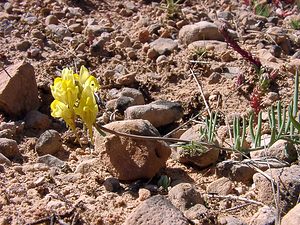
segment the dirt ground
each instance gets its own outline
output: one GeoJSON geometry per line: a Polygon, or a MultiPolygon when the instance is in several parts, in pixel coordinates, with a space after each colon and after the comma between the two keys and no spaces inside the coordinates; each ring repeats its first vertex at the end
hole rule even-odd
{"type": "MultiPolygon", "coordinates": [[[[290,38],[297,31],[290,26],[285,15],[278,15],[279,8],[298,19],[299,11],[296,4],[290,4],[280,1],[283,5],[268,4],[271,14],[267,17],[255,15],[253,6],[247,6],[244,1],[229,1],[193,0],[179,1],[177,15],[172,17],[167,11],[165,1],[75,0],[49,0],[43,1],[21,0],[15,1],[0,1],[0,60],[4,68],[25,59],[34,67],[41,101],[40,111],[50,117],[50,104],[53,99],[50,92],[50,86],[62,68],[85,65],[99,81],[101,85],[100,96],[104,103],[110,100],[112,91],[126,86],[136,88],[142,92],[147,103],[157,100],[167,100],[180,102],[184,110],[184,116],[174,124],[159,129],[162,136],[188,121],[181,129],[187,129],[207,114],[201,92],[202,91],[211,110],[218,110],[221,115],[220,126],[225,124],[225,117],[230,119],[234,115],[246,115],[252,110],[251,95],[258,84],[258,76],[250,62],[246,60],[229,46],[220,50],[207,49],[191,50],[179,42],[179,47],[166,57],[166,62],[159,64],[156,59],[149,58],[146,51],[150,43],[161,36],[173,39],[177,41],[181,24],[192,24],[205,19],[219,24],[225,20],[237,34],[237,39],[240,46],[259,58],[264,66],[277,74],[261,97],[262,110],[274,102],[273,93],[284,103],[289,103],[292,97],[294,77],[292,63],[300,44],[290,38]],[[278,19],[277,26],[286,31],[289,42],[288,52],[282,51],[281,55],[270,61],[261,50],[265,49],[272,54],[274,46],[279,46],[272,37],[265,32],[272,22],[271,17],[278,19]],[[94,38],[84,31],[88,21],[95,20],[112,32],[104,46],[105,54],[92,55],[91,50],[94,38]],[[67,27],[75,23],[81,24],[82,31],[72,33],[71,38],[60,39],[47,30],[46,19],[48,15],[57,15],[59,24],[67,27]],[[135,73],[135,81],[124,85],[117,82],[118,75],[108,75],[117,68],[124,74],[135,73]],[[141,30],[150,30],[149,40],[142,44],[140,36],[141,30]],[[26,50],[20,50],[15,46],[26,40],[30,42],[30,47],[26,50]],[[41,31],[45,38],[40,39],[33,36],[33,30],[41,31]],[[213,72],[221,75],[217,82],[211,82],[213,72]],[[122,42],[126,36],[131,43],[129,48],[122,42]],[[135,57],[131,60],[128,51],[134,51],[135,57]],[[254,25],[262,21],[264,25],[259,29],[254,25]],[[190,119],[199,113],[202,115],[190,122],[190,119]],[[222,16],[224,12],[229,13],[231,19],[222,16]],[[33,56],[33,49],[38,49],[38,56],[33,56]],[[73,16],[69,7],[76,8],[73,16]],[[241,83],[237,79],[244,79],[241,83]]],[[[93,147],[88,144],[82,148],[74,142],[74,135],[60,122],[52,118],[52,127],[61,133],[63,140],[63,150],[56,156],[68,163],[65,169],[50,168],[36,162],[38,156],[34,149],[35,144],[42,131],[33,130],[25,128],[16,137],[20,151],[23,157],[23,162],[13,162],[12,167],[4,166],[5,172],[0,172],[0,224],[52,224],[50,219],[56,217],[60,224],[122,224],[130,213],[140,204],[138,197],[138,189],[146,183],[156,185],[159,175],[168,175],[172,181],[171,185],[182,182],[194,183],[204,194],[208,184],[217,179],[215,172],[215,165],[202,169],[180,163],[171,158],[167,161],[167,165],[152,181],[140,180],[135,182],[121,183],[122,188],[118,193],[108,192],[103,185],[104,180],[111,175],[104,169],[87,174],[67,172],[75,170],[77,165],[85,159],[93,158],[93,147]]],[[[218,216],[234,215],[248,223],[260,206],[253,204],[242,206],[242,202],[230,200],[207,199],[207,207],[218,216]]],[[[255,200],[257,195],[252,187],[239,182],[234,182],[234,189],[242,191],[244,197],[255,200]]],[[[219,161],[230,158],[230,153],[222,152],[219,161]]],[[[6,122],[13,119],[3,113],[0,120],[6,122]]],[[[165,191],[159,190],[158,194],[166,195],[165,191]]],[[[105,106],[102,106],[101,113],[106,112],[105,106]]],[[[23,118],[16,119],[22,122],[23,118]]]]}

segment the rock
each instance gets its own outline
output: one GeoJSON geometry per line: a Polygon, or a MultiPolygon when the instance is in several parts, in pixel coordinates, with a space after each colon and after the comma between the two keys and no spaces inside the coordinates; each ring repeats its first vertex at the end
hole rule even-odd
{"type": "Polygon", "coordinates": [[[300,205],[299,203],[294,207],[282,218],[281,225],[299,225],[300,223],[300,205]]]}
{"type": "Polygon", "coordinates": [[[155,59],[159,56],[158,52],[156,52],[153,48],[149,48],[147,52],[147,57],[150,59],[154,60],[155,59]]]}
{"type": "MultiPolygon", "coordinates": [[[[218,158],[219,154],[219,150],[216,148],[208,148],[204,150],[208,152],[201,153],[197,153],[193,154],[189,151],[188,151],[181,147],[177,147],[177,154],[175,154],[175,157],[182,163],[191,163],[197,166],[202,167],[206,167],[216,162],[218,158]]],[[[196,125],[192,127],[191,127],[180,136],[180,139],[191,140],[196,141],[200,141],[200,137],[199,130],[201,126],[202,125],[196,125]]]]}
{"type": "Polygon", "coordinates": [[[258,210],[258,212],[253,215],[250,222],[250,225],[273,225],[275,224],[276,216],[276,209],[272,207],[266,206],[264,206],[258,210]]]}
{"type": "Polygon", "coordinates": [[[120,189],[121,188],[119,180],[113,177],[108,177],[110,178],[106,178],[103,184],[106,190],[110,192],[118,192],[120,189]]]}
{"type": "Polygon", "coordinates": [[[1,122],[0,125],[0,130],[5,130],[5,129],[9,130],[15,135],[17,132],[17,126],[15,122],[1,122]]]}
{"type": "Polygon", "coordinates": [[[214,72],[209,76],[208,80],[208,84],[214,84],[219,83],[222,77],[220,73],[216,72],[214,72]]]}
{"type": "Polygon", "coordinates": [[[156,62],[158,64],[165,64],[168,60],[168,58],[164,55],[160,55],[162,56],[157,57],[156,62]]]}
{"type": "Polygon", "coordinates": [[[234,185],[232,181],[225,177],[221,178],[220,178],[214,181],[208,185],[206,190],[208,194],[209,193],[214,193],[220,195],[227,195],[231,193],[234,185]]]}
{"type": "Polygon", "coordinates": [[[46,155],[45,155],[38,157],[37,162],[40,163],[46,164],[47,166],[52,167],[63,168],[61,167],[65,166],[65,162],[61,160],[56,157],[49,154],[48,154],[46,155]]]}
{"type": "Polygon", "coordinates": [[[142,43],[148,42],[150,39],[150,32],[146,29],[139,31],[138,36],[138,40],[142,43]]]}
{"type": "Polygon", "coordinates": [[[200,193],[196,190],[194,186],[189,183],[181,183],[171,188],[171,189],[168,194],[168,196],[170,200],[174,206],[182,211],[186,210],[197,204],[204,204],[204,201],[200,193]]]}
{"type": "Polygon", "coordinates": [[[132,106],[126,109],[124,115],[125,115],[125,119],[142,119],[147,120],[156,127],[160,127],[174,122],[180,119],[183,115],[183,109],[181,105],[179,103],[175,102],[171,102],[162,100],[158,100],[146,105],[144,105],[132,106]]]}
{"type": "Polygon", "coordinates": [[[256,171],[255,169],[247,165],[243,164],[237,164],[232,161],[228,160],[229,161],[223,161],[217,164],[216,169],[216,175],[219,177],[228,177],[230,180],[235,181],[242,182],[246,184],[248,184],[252,182],[252,178],[256,171]]]}
{"type": "MultiPolygon", "coordinates": [[[[0,164],[0,173],[5,173],[5,169],[3,165],[0,164]]],[[[7,223],[2,223],[5,224],[7,223]]],[[[1,224],[1,223],[0,222],[0,224],[1,224]]]]}
{"type": "Polygon", "coordinates": [[[109,26],[97,25],[88,25],[85,30],[85,33],[88,34],[92,34],[92,35],[97,37],[101,35],[103,33],[107,33],[105,32],[109,33],[115,30],[113,28],[109,26]]]}
{"type": "Polygon", "coordinates": [[[31,45],[31,42],[30,42],[26,40],[25,40],[23,41],[22,41],[16,44],[16,49],[20,51],[25,51],[29,49],[31,45]]]}
{"type": "MultiPolygon", "coordinates": [[[[290,167],[272,169],[268,169],[265,173],[272,177],[279,185],[280,205],[282,213],[287,213],[291,208],[295,206],[300,192],[300,166],[296,165],[293,165],[290,167]]],[[[255,187],[258,192],[257,199],[265,203],[265,204],[269,204],[273,203],[274,199],[272,190],[271,183],[267,178],[257,172],[253,177],[255,187]]]]}
{"type": "Polygon", "coordinates": [[[0,128],[0,138],[3,138],[14,139],[14,133],[9,129],[5,129],[1,130],[0,128]]]}
{"type": "Polygon", "coordinates": [[[297,151],[295,147],[292,143],[285,140],[277,140],[272,146],[265,150],[261,150],[250,152],[250,155],[252,159],[254,159],[266,157],[276,158],[280,160],[286,161],[290,163],[291,163],[297,160],[298,154],[297,156],[297,151]]]}
{"type": "Polygon", "coordinates": [[[11,3],[10,2],[6,2],[3,6],[3,8],[5,11],[6,12],[10,14],[11,12],[12,14],[13,8],[13,7],[11,3]]]}
{"type": "Polygon", "coordinates": [[[82,32],[84,28],[83,27],[80,23],[77,23],[70,25],[69,28],[70,31],[76,33],[81,33],[82,32]]]}
{"type": "Polygon", "coordinates": [[[183,43],[187,45],[188,45],[193,42],[200,40],[218,40],[222,41],[223,37],[220,33],[217,26],[213,23],[205,21],[202,21],[195,24],[187,25],[186,25],[181,28],[179,32],[179,40],[183,43]]]}
{"type": "Polygon", "coordinates": [[[101,159],[94,158],[92,159],[87,159],[79,163],[76,168],[74,172],[74,173],[78,173],[85,174],[90,173],[94,171],[95,171],[96,164],[98,160],[99,160],[101,159]]]}
{"type": "Polygon", "coordinates": [[[273,45],[270,50],[270,52],[274,57],[279,58],[280,58],[282,51],[281,47],[277,45],[273,45]]]}
{"type": "Polygon", "coordinates": [[[162,196],[158,195],[159,196],[154,196],[142,202],[126,219],[124,225],[155,225],[153,224],[167,225],[171,224],[174,225],[189,225],[189,222],[177,208],[173,206],[171,202],[162,196]]]}
{"type": "Polygon", "coordinates": [[[292,55],[291,59],[300,59],[300,50],[298,50],[292,55]]]}
{"type": "Polygon", "coordinates": [[[217,224],[224,225],[246,225],[246,223],[237,218],[233,216],[224,216],[226,217],[222,217],[218,219],[219,221],[219,223],[217,224]]]}
{"type": "Polygon", "coordinates": [[[41,40],[45,39],[45,35],[39,30],[37,29],[33,29],[31,32],[32,36],[38,39],[42,39],[41,40]]]}
{"type": "Polygon", "coordinates": [[[50,15],[46,17],[45,21],[45,25],[47,25],[47,26],[52,24],[57,25],[58,25],[59,22],[57,17],[54,15],[50,15]]]}
{"type": "MultiPolygon", "coordinates": [[[[134,180],[142,178],[152,178],[159,170],[161,168],[165,166],[166,161],[170,155],[171,151],[168,145],[161,141],[134,139],[111,135],[104,137],[97,133],[95,139],[95,151],[99,152],[101,165],[105,166],[110,173],[119,180],[134,180]]],[[[121,132],[146,136],[159,136],[158,132],[148,121],[142,120],[127,120],[123,121],[118,121],[105,125],[106,128],[121,132]]]]}
{"type": "Polygon", "coordinates": [[[36,110],[35,110],[28,112],[25,117],[25,127],[29,128],[45,130],[46,129],[50,127],[51,121],[47,115],[40,112],[36,110]]]}
{"type": "Polygon", "coordinates": [[[104,46],[106,42],[106,40],[100,37],[100,38],[95,39],[90,47],[90,51],[91,55],[96,56],[104,56],[104,55],[108,53],[106,52],[108,51],[104,50],[104,46]]]}
{"type": "Polygon", "coordinates": [[[151,193],[148,189],[142,188],[140,188],[138,192],[139,198],[138,197],[139,201],[143,201],[150,198],[151,197],[151,193]]]}
{"type": "Polygon", "coordinates": [[[233,14],[229,11],[218,11],[217,13],[217,17],[222,19],[226,20],[226,21],[234,19],[233,18],[233,14]]]}
{"type": "Polygon", "coordinates": [[[0,164],[6,164],[7,166],[11,166],[12,164],[12,162],[6,157],[1,153],[0,154],[0,164]]]}
{"type": "Polygon", "coordinates": [[[47,29],[51,32],[58,38],[61,40],[66,37],[72,37],[72,35],[70,31],[65,26],[61,25],[59,25],[51,24],[46,27],[46,29],[47,29]]]}
{"type": "Polygon", "coordinates": [[[124,96],[120,96],[119,98],[111,100],[107,102],[106,107],[109,111],[113,111],[118,110],[118,112],[123,113],[129,107],[135,105],[134,103],[134,99],[130,97],[124,96]]]}
{"type": "Polygon", "coordinates": [[[42,50],[39,48],[32,48],[28,50],[27,53],[29,58],[39,59],[41,55],[42,50]]]}
{"type": "Polygon", "coordinates": [[[4,138],[0,138],[0,153],[2,154],[9,159],[12,159],[16,157],[20,157],[21,155],[16,141],[11,139],[4,138]]]}
{"type": "Polygon", "coordinates": [[[0,109],[9,115],[13,117],[20,116],[29,111],[35,109],[39,106],[38,91],[36,82],[35,77],[34,68],[28,63],[24,62],[20,62],[11,66],[6,69],[8,73],[7,75],[3,69],[0,73],[1,80],[0,87],[0,109]]]}
{"type": "Polygon", "coordinates": [[[121,97],[122,96],[130,97],[134,100],[133,103],[135,105],[141,105],[145,104],[145,100],[143,94],[138,90],[133,88],[129,88],[126,87],[120,90],[122,91],[117,95],[121,97]]]}
{"type": "Polygon", "coordinates": [[[196,204],[184,212],[185,217],[189,219],[190,220],[194,221],[196,220],[195,224],[200,224],[211,225],[216,224],[214,220],[213,216],[205,206],[201,204],[196,204]]]}
{"type": "Polygon", "coordinates": [[[116,83],[120,85],[129,86],[130,86],[136,83],[136,72],[131,72],[133,73],[129,73],[125,75],[121,75],[123,76],[117,78],[116,83]]]}
{"type": "Polygon", "coordinates": [[[259,60],[260,60],[265,63],[272,62],[277,62],[277,59],[266,49],[262,49],[258,50],[258,56],[259,60]]]}
{"type": "Polygon", "coordinates": [[[178,44],[173,40],[169,38],[159,38],[154,41],[150,43],[150,47],[154,49],[159,55],[167,55],[171,54],[174,50],[178,48],[178,44]]]}
{"type": "Polygon", "coordinates": [[[35,149],[38,154],[38,155],[42,155],[51,154],[52,155],[56,153],[60,150],[62,146],[62,142],[60,134],[55,130],[46,130],[45,132],[41,134],[37,141],[35,148],[35,149]]]}

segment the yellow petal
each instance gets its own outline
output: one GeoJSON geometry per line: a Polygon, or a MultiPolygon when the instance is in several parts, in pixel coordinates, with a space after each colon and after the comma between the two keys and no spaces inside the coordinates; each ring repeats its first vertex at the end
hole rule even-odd
{"type": "Polygon", "coordinates": [[[75,125],[75,114],[73,110],[68,108],[69,107],[65,104],[57,100],[54,100],[51,104],[50,106],[51,110],[51,116],[52,116],[56,118],[63,118],[67,125],[73,130],[75,130],[76,126],[75,125]]]}
{"type": "Polygon", "coordinates": [[[79,77],[79,81],[82,86],[83,86],[86,81],[89,77],[90,75],[88,69],[84,66],[82,65],[80,69],[79,77]]]}

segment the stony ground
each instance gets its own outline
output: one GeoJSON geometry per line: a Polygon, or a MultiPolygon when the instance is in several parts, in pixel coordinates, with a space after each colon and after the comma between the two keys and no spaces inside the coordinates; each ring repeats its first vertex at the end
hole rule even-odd
{"type": "MultiPolygon", "coordinates": [[[[223,150],[215,149],[197,158],[178,158],[179,149],[171,148],[164,142],[132,141],[125,138],[96,136],[93,147],[78,120],[78,130],[82,146],[77,142],[74,134],[68,130],[63,122],[50,116],[50,105],[53,100],[50,86],[63,68],[71,67],[78,71],[81,65],[85,65],[101,84],[98,122],[120,131],[149,135],[178,138],[189,128],[203,121],[207,114],[206,103],[212,111],[219,111],[217,129],[218,139],[222,147],[228,147],[230,141],[225,121],[231,123],[234,116],[247,116],[252,111],[263,109],[264,133],[270,134],[266,111],[267,107],[279,100],[284,104],[290,103],[293,95],[295,70],[300,64],[300,16],[297,1],[274,1],[268,4],[263,1],[259,6],[267,7],[268,11],[260,11],[247,1],[229,1],[193,0],[179,1],[173,8],[164,1],[138,0],[126,1],[63,0],[17,1],[0,1],[0,56],[1,69],[0,84],[0,224],[214,224],[274,224],[299,202],[300,184],[299,152],[296,144],[280,141],[268,150],[273,159],[267,162],[277,168],[270,171],[266,165],[249,163],[246,158],[256,159],[265,155],[260,152],[243,156],[223,150]],[[261,74],[257,73],[253,64],[232,48],[220,30],[225,25],[226,33],[262,64],[261,74]],[[264,175],[269,175],[278,183],[279,197],[273,197],[274,190],[264,175]],[[141,163],[140,167],[127,166],[126,150],[130,152],[128,157],[141,163]],[[151,124],[145,122],[125,121],[140,118],[149,120],[151,124]],[[114,156],[108,157],[110,151],[116,152],[114,156]],[[161,186],[162,180],[166,183],[165,188],[161,186]],[[116,124],[112,121],[124,121],[116,124]]],[[[289,216],[282,220],[282,224],[300,224],[299,208],[295,207],[289,216]]],[[[193,139],[198,128],[184,134],[183,139],[193,139]]]]}

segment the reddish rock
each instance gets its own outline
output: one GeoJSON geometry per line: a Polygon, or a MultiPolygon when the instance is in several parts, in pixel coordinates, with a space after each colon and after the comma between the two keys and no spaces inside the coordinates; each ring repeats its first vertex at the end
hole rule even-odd
{"type": "Polygon", "coordinates": [[[7,73],[3,70],[0,73],[1,80],[0,85],[0,109],[9,115],[14,117],[23,115],[27,112],[38,108],[39,104],[37,84],[35,79],[35,75],[33,66],[23,61],[18,63],[11,66],[6,69],[7,73]]]}
{"type": "MultiPolygon", "coordinates": [[[[161,141],[135,139],[108,134],[104,138],[97,131],[95,141],[95,151],[99,153],[101,159],[99,162],[100,166],[105,166],[112,176],[113,176],[120,180],[134,180],[142,178],[151,178],[158,172],[160,168],[164,167],[167,160],[171,153],[171,150],[168,145],[161,141]]],[[[117,131],[125,133],[136,134],[146,136],[159,136],[158,132],[148,121],[142,120],[128,120],[124,121],[119,121],[108,124],[104,127],[117,131]]]]}

